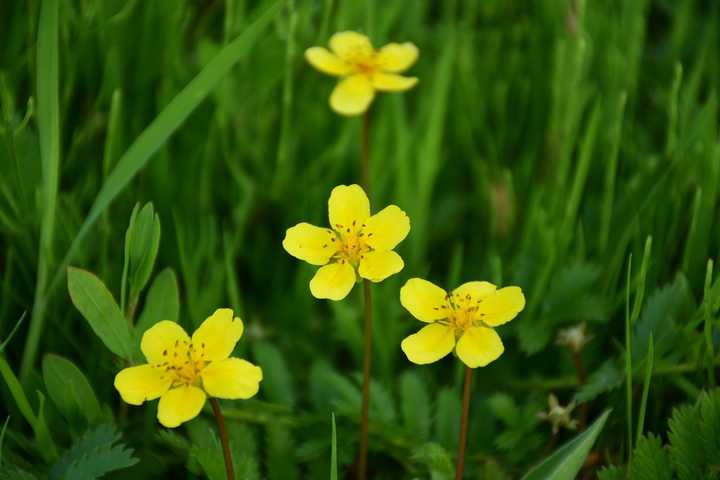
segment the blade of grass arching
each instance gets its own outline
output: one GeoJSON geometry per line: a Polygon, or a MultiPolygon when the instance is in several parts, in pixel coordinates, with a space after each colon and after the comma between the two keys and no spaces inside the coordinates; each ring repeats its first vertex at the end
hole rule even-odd
{"type": "Polygon", "coordinates": [[[632,252],[628,260],[628,266],[626,282],[625,328],[625,364],[626,386],[626,408],[628,464],[630,464],[632,459],[632,446],[633,444],[632,437],[632,362],[630,308],[630,290],[632,267],[632,252]]]}
{"type": "Polygon", "coordinates": [[[8,335],[6,339],[0,344],[0,353],[1,355],[7,345],[13,337],[22,323],[25,317],[27,312],[23,312],[16,324],[8,335]]]}
{"type": "Polygon", "coordinates": [[[283,188],[288,178],[292,178],[292,162],[290,162],[290,147],[292,107],[294,85],[293,64],[296,49],[295,38],[299,14],[296,8],[294,0],[286,0],[286,5],[288,12],[288,17],[287,38],[285,60],[285,68],[282,97],[282,116],[280,138],[278,143],[277,158],[276,157],[277,167],[274,181],[275,193],[279,189],[283,188]]]}
{"type": "Polygon", "coordinates": [[[2,467],[2,455],[4,440],[5,435],[8,424],[9,424],[10,416],[8,415],[4,423],[1,431],[0,432],[0,467],[2,467]]]}
{"type": "Polygon", "coordinates": [[[711,388],[715,388],[714,362],[715,356],[713,340],[713,335],[712,314],[710,293],[713,273],[713,260],[709,259],[707,263],[704,287],[703,303],[704,325],[704,333],[706,344],[708,360],[708,381],[711,388]]]}
{"type": "Polygon", "coordinates": [[[27,375],[34,361],[42,330],[43,312],[48,296],[58,285],[69,262],[99,217],[116,197],[162,146],[237,62],[246,56],[261,34],[274,18],[280,6],[280,2],[274,2],[260,13],[236,39],[218,53],[186,87],[174,97],[164,109],[139,136],[122,156],[100,190],[86,218],[62,261],[58,266],[46,293],[37,298],[23,357],[22,371],[27,375]]]}
{"type": "Polygon", "coordinates": [[[643,252],[643,257],[640,272],[636,282],[636,288],[632,312],[631,314],[630,321],[631,325],[634,325],[640,315],[644,298],[646,280],[651,251],[652,251],[652,237],[647,235],[643,252]]]}
{"type": "Polygon", "coordinates": [[[35,357],[44,316],[46,290],[52,261],[52,248],[57,198],[60,155],[59,79],[58,40],[58,13],[59,9],[58,0],[47,0],[42,2],[40,11],[37,42],[37,114],[41,156],[42,186],[40,241],[38,255],[38,266],[34,300],[27,343],[23,352],[20,377],[22,382],[26,383],[35,357]]]}
{"type": "Polygon", "coordinates": [[[337,455],[337,439],[336,428],[335,415],[336,414],[332,413],[332,425],[331,448],[330,475],[330,480],[338,480],[337,455]]]}
{"type": "Polygon", "coordinates": [[[654,367],[654,346],[653,333],[651,332],[650,334],[646,360],[646,368],[641,399],[640,409],[639,410],[637,427],[635,439],[637,441],[643,433],[647,402],[653,369],[654,367]]]}
{"type": "Polygon", "coordinates": [[[598,242],[599,251],[602,253],[605,251],[609,237],[613,206],[614,202],[615,186],[619,156],[619,148],[622,135],[622,127],[627,96],[626,92],[623,91],[619,96],[619,101],[611,121],[612,126],[609,140],[610,144],[610,150],[607,167],[604,186],[604,194],[602,206],[601,227],[598,242]]]}

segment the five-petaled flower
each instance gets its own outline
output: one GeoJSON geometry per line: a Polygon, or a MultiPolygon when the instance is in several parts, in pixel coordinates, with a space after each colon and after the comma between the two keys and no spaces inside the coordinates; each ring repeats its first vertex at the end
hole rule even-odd
{"type": "Polygon", "coordinates": [[[450,293],[428,281],[413,277],[401,288],[400,295],[401,303],[415,318],[429,324],[402,341],[401,348],[411,362],[418,364],[427,364],[443,358],[455,348],[456,354],[465,365],[472,368],[485,366],[498,358],[505,350],[500,338],[493,328],[511,320],[525,307],[525,299],[520,288],[515,286],[498,289],[492,283],[481,281],[474,281],[463,284],[450,293]]]}
{"type": "Polygon", "coordinates": [[[419,52],[413,43],[390,43],[376,51],[367,36],[351,31],[345,31],[334,34],[329,41],[330,51],[322,47],[312,47],[306,50],[305,56],[309,63],[321,72],[335,76],[343,77],[333,91],[330,98],[330,106],[338,113],[351,116],[364,113],[374,98],[376,90],[392,92],[405,91],[417,84],[418,78],[397,75],[413,65],[417,59],[419,52]]]}
{"type": "Polygon", "coordinates": [[[290,255],[320,267],[310,282],[310,289],[313,296],[320,299],[341,300],[347,296],[356,282],[356,269],[359,276],[374,282],[379,282],[403,269],[404,263],[401,257],[393,250],[407,235],[410,229],[410,221],[405,212],[395,205],[390,205],[371,217],[368,197],[359,185],[339,185],[332,190],[328,203],[330,228],[322,228],[306,223],[300,223],[288,229],[282,244],[284,248],[290,255]]]}
{"type": "Polygon", "coordinates": [[[240,318],[234,317],[232,309],[218,309],[200,325],[191,338],[179,324],[168,320],[160,321],[144,333],[141,342],[141,349],[148,363],[123,369],[116,375],[114,385],[125,402],[134,405],[140,405],[145,401],[159,398],[157,417],[162,425],[172,428],[192,419],[200,413],[207,396],[224,399],[248,399],[256,394],[263,376],[260,368],[245,360],[230,356],[243,331],[243,324],[240,318]]]}

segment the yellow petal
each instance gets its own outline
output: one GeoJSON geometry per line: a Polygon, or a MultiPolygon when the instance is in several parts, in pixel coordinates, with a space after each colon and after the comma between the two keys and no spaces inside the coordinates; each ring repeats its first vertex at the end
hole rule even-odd
{"type": "Polygon", "coordinates": [[[203,387],[207,394],[213,397],[228,399],[245,399],[250,398],[258,392],[259,388],[259,382],[263,379],[262,369],[245,360],[237,358],[228,358],[228,359],[212,362],[202,370],[201,374],[203,383],[203,387]]]}
{"type": "Polygon", "coordinates": [[[351,70],[350,66],[340,58],[326,49],[321,47],[311,47],[305,51],[305,58],[310,64],[318,70],[329,75],[342,76],[349,74],[351,70]]]}
{"type": "Polygon", "coordinates": [[[366,62],[372,58],[374,54],[374,50],[368,37],[359,33],[351,31],[345,31],[334,34],[330,39],[329,44],[332,51],[341,59],[351,64],[366,62]]]}
{"type": "Polygon", "coordinates": [[[365,242],[376,250],[384,251],[393,249],[408,235],[410,228],[410,220],[406,213],[398,207],[394,205],[390,205],[366,220],[363,232],[365,242]]]}
{"type": "Polygon", "coordinates": [[[525,299],[522,290],[518,287],[513,286],[499,289],[494,294],[487,297],[478,305],[478,317],[486,324],[490,326],[497,326],[508,322],[514,318],[525,306],[525,299]]]}
{"type": "Polygon", "coordinates": [[[410,278],[400,290],[400,299],[402,306],[410,312],[417,319],[424,322],[431,322],[449,317],[448,316],[448,308],[446,300],[447,294],[445,290],[424,279],[416,278],[410,278]]]}
{"type": "Polygon", "coordinates": [[[161,396],[158,406],[157,418],[164,427],[173,428],[196,417],[201,411],[206,399],[205,392],[199,388],[192,386],[183,386],[177,388],[171,389],[161,396]]]}
{"type": "Polygon", "coordinates": [[[407,42],[402,44],[392,43],[386,45],[379,50],[376,60],[378,67],[382,70],[387,72],[398,73],[404,71],[414,64],[418,57],[419,51],[417,47],[411,43],[407,42]]]}
{"type": "Polygon", "coordinates": [[[193,346],[202,356],[206,360],[214,361],[219,360],[223,360],[229,357],[242,335],[244,328],[243,324],[240,318],[234,317],[232,309],[222,308],[224,309],[218,309],[202,323],[194,333],[192,338],[193,346]]]}
{"type": "Polygon", "coordinates": [[[461,361],[471,368],[483,367],[495,360],[503,353],[504,347],[499,336],[493,329],[484,327],[471,327],[465,331],[458,341],[457,345],[456,352],[461,361]]]}
{"type": "Polygon", "coordinates": [[[308,223],[300,223],[288,229],[282,243],[283,247],[290,255],[314,265],[325,265],[337,250],[336,234],[332,230],[315,226],[308,223]]]}
{"type": "Polygon", "coordinates": [[[463,284],[454,290],[453,290],[452,294],[456,302],[460,301],[472,303],[473,305],[495,293],[497,287],[491,283],[484,281],[471,281],[463,284]]]}
{"type": "Polygon", "coordinates": [[[405,77],[400,75],[389,73],[383,73],[379,72],[372,75],[372,87],[378,90],[383,91],[396,92],[405,91],[411,88],[417,84],[418,80],[416,77],[405,77]]]}
{"type": "Polygon", "coordinates": [[[455,344],[454,330],[449,326],[438,323],[434,323],[424,327],[416,333],[409,336],[404,339],[401,344],[401,348],[411,362],[418,364],[425,364],[434,362],[444,357],[451,352],[455,344]]]}
{"type": "Polygon", "coordinates": [[[189,342],[190,338],[181,326],[174,322],[168,320],[164,320],[157,323],[143,333],[141,344],[141,350],[149,363],[160,363],[164,361],[163,351],[175,349],[176,342],[189,342]]]}
{"type": "Polygon", "coordinates": [[[373,251],[363,255],[359,265],[359,270],[358,272],[361,277],[375,282],[379,282],[401,271],[404,267],[404,263],[400,255],[393,251],[373,251]]]}
{"type": "Polygon", "coordinates": [[[166,392],[170,386],[172,378],[163,371],[148,364],[130,367],[123,369],[115,376],[114,385],[125,402],[132,405],[140,405],[145,401],[152,400],[158,398],[166,392]]]}
{"type": "Polygon", "coordinates": [[[320,267],[310,282],[310,287],[311,293],[314,297],[319,299],[342,300],[347,296],[354,286],[356,279],[355,270],[351,265],[346,262],[344,263],[333,263],[320,267]]]}
{"type": "Polygon", "coordinates": [[[329,219],[331,227],[339,231],[343,231],[349,228],[353,230],[359,229],[363,223],[367,220],[370,215],[370,207],[369,200],[363,189],[358,185],[354,184],[349,186],[343,185],[336,186],[331,193],[328,202],[329,219]]]}
{"type": "Polygon", "coordinates": [[[365,75],[356,74],[342,79],[335,87],[330,97],[330,105],[333,110],[340,114],[350,116],[359,115],[365,112],[375,96],[375,91],[371,82],[365,75]]]}

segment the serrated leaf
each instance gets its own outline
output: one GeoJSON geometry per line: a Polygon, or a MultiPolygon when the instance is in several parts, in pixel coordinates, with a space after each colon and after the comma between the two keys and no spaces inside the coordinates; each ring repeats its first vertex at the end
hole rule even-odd
{"type": "Polygon", "coordinates": [[[626,476],[625,471],[622,467],[616,466],[608,466],[610,467],[605,467],[598,471],[598,480],[627,480],[626,476]]]}
{"type": "Polygon", "coordinates": [[[58,462],[51,469],[48,477],[52,480],[60,479],[89,480],[96,479],[108,473],[135,465],[138,461],[133,455],[133,450],[127,447],[122,443],[118,443],[121,436],[112,424],[102,424],[89,431],[82,437],[76,441],[70,449],[64,453],[58,462]]]}
{"type": "Polygon", "coordinates": [[[544,300],[542,316],[550,324],[558,324],[568,321],[586,320],[599,322],[607,318],[605,302],[599,292],[597,285],[600,278],[601,270],[597,265],[585,262],[579,262],[559,270],[550,283],[550,288],[544,300]]]}
{"type": "Polygon", "coordinates": [[[62,414],[72,423],[83,418],[86,425],[91,425],[100,417],[100,406],[92,387],[83,373],[74,363],[60,356],[52,354],[48,354],[43,357],[42,367],[43,379],[49,395],[62,414]]]}
{"type": "Polygon", "coordinates": [[[703,393],[696,404],[692,406],[682,406],[675,409],[669,422],[670,458],[680,480],[700,479],[709,478],[707,474],[717,468],[717,460],[720,456],[720,390],[716,389],[710,393],[703,393]]]}
{"type": "Polygon", "coordinates": [[[128,323],[111,294],[100,279],[88,271],[73,267],[68,267],[68,289],[73,303],[87,321],[94,332],[111,351],[122,358],[130,361],[135,355],[134,343],[128,323]]]}
{"type": "Polygon", "coordinates": [[[674,346],[679,331],[678,325],[683,314],[689,311],[692,301],[688,284],[683,276],[679,275],[674,282],[655,290],[649,298],[646,306],[640,318],[636,323],[632,339],[633,362],[639,364],[645,357],[651,332],[654,339],[655,356],[658,360],[674,346]]]}
{"type": "Polygon", "coordinates": [[[402,375],[400,379],[400,387],[401,409],[405,428],[421,439],[429,439],[432,413],[431,410],[431,402],[426,388],[421,378],[415,371],[409,370],[402,375]]]}
{"type": "Polygon", "coordinates": [[[444,448],[436,443],[427,443],[422,445],[413,452],[412,459],[425,467],[430,475],[431,480],[443,480],[452,478],[454,471],[453,465],[449,455],[444,448]]]}
{"type": "Polygon", "coordinates": [[[523,480],[571,480],[575,479],[592,447],[603,428],[611,411],[609,410],[603,413],[587,430],[581,433],[558,449],[550,456],[538,465],[531,469],[523,478],[523,480]]]}
{"type": "Polygon", "coordinates": [[[632,462],[630,467],[631,477],[634,480],[673,480],[673,474],[672,469],[667,451],[665,450],[659,437],[650,434],[647,436],[641,436],[638,440],[632,458],[632,462]]]}
{"type": "Polygon", "coordinates": [[[621,385],[623,378],[622,373],[613,359],[609,359],[604,362],[597,370],[590,375],[587,382],[581,386],[574,399],[579,403],[583,403],[592,400],[601,394],[612,390],[621,385]]]}
{"type": "Polygon", "coordinates": [[[166,320],[179,321],[179,290],[176,276],[174,272],[171,268],[166,268],[157,275],[152,283],[145,299],[143,310],[135,327],[135,334],[139,339],[145,331],[161,320],[166,320]]]}

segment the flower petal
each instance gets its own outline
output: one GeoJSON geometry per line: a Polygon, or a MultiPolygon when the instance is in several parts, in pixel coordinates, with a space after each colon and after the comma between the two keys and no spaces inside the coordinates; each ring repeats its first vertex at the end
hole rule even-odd
{"type": "Polygon", "coordinates": [[[245,399],[250,398],[258,392],[259,388],[259,382],[263,379],[262,369],[243,359],[235,358],[228,358],[228,359],[212,362],[202,370],[201,374],[203,383],[203,387],[207,394],[213,397],[228,399],[245,399]]]}
{"type": "Polygon", "coordinates": [[[377,64],[380,69],[387,72],[398,73],[407,69],[415,63],[419,54],[418,48],[410,42],[400,44],[396,43],[391,43],[384,46],[379,50],[376,59],[377,64]]]}
{"type": "Polygon", "coordinates": [[[456,349],[456,352],[461,361],[471,368],[483,367],[500,357],[504,350],[503,344],[499,336],[493,329],[485,327],[471,327],[465,331],[458,341],[456,349]]]}
{"type": "Polygon", "coordinates": [[[341,80],[334,89],[330,97],[330,105],[333,110],[340,114],[350,116],[359,115],[365,112],[375,96],[375,91],[371,82],[365,75],[356,74],[347,77],[341,80]]]}
{"type": "Polygon", "coordinates": [[[318,70],[329,75],[342,76],[349,74],[352,68],[343,60],[323,47],[310,47],[305,52],[305,58],[310,64],[318,70]]]}
{"type": "Polygon", "coordinates": [[[407,236],[410,230],[410,220],[406,213],[398,207],[394,205],[390,205],[374,215],[373,215],[365,222],[365,226],[362,230],[365,242],[376,250],[384,251],[393,249],[407,236]]]}
{"type": "Polygon", "coordinates": [[[407,337],[401,342],[401,348],[411,362],[418,364],[425,364],[434,362],[444,357],[451,352],[455,344],[455,338],[454,331],[451,327],[437,323],[433,323],[422,328],[418,332],[407,337]]]}
{"type": "Polygon", "coordinates": [[[370,207],[369,200],[363,189],[358,185],[354,184],[349,186],[343,185],[336,186],[331,193],[328,202],[329,219],[331,227],[339,231],[349,229],[355,230],[360,228],[363,223],[370,217],[370,207]]]}
{"type": "Polygon", "coordinates": [[[400,290],[400,299],[402,306],[412,314],[417,319],[424,322],[431,322],[448,317],[447,294],[445,290],[426,280],[418,278],[410,278],[400,290]]]}
{"type": "Polygon", "coordinates": [[[336,252],[338,244],[336,237],[335,232],[329,229],[315,226],[308,223],[300,223],[288,229],[282,243],[283,247],[290,255],[314,265],[325,265],[336,252]]]}
{"type": "Polygon", "coordinates": [[[224,308],[217,310],[201,324],[193,334],[192,338],[193,346],[203,359],[211,361],[223,360],[229,357],[241,337],[244,330],[243,324],[240,318],[233,316],[233,309],[224,308]]]}
{"type": "Polygon", "coordinates": [[[351,64],[366,61],[372,58],[374,54],[374,50],[368,37],[362,34],[352,31],[345,31],[334,34],[329,41],[330,49],[341,59],[351,64]]]}
{"type": "Polygon", "coordinates": [[[193,386],[182,386],[168,391],[161,397],[158,405],[157,418],[162,425],[169,428],[173,428],[196,417],[201,411],[206,399],[206,394],[200,388],[193,386]]]}
{"type": "Polygon", "coordinates": [[[472,304],[476,304],[480,301],[495,293],[497,287],[491,283],[484,281],[472,281],[463,284],[452,291],[452,295],[456,303],[461,302],[467,302],[472,304]]]}
{"type": "Polygon", "coordinates": [[[354,286],[356,279],[354,268],[349,264],[345,262],[343,263],[333,263],[320,267],[310,282],[310,287],[311,293],[314,297],[319,299],[342,300],[347,296],[354,286]]]}
{"type": "Polygon", "coordinates": [[[484,323],[490,326],[497,326],[508,322],[514,318],[525,306],[525,299],[522,291],[519,287],[513,286],[499,289],[494,294],[487,297],[478,305],[478,316],[484,323]]]}
{"type": "Polygon", "coordinates": [[[190,338],[183,328],[174,321],[164,320],[157,323],[144,332],[141,341],[141,350],[149,363],[162,363],[164,360],[163,352],[169,349],[174,349],[177,342],[189,342],[190,338]]]}
{"type": "Polygon", "coordinates": [[[407,77],[395,74],[378,72],[373,74],[372,79],[372,87],[378,90],[382,91],[399,92],[408,90],[417,84],[418,80],[416,77],[407,77]]]}
{"type": "Polygon", "coordinates": [[[380,282],[388,277],[401,271],[404,267],[404,263],[400,255],[393,251],[373,251],[365,254],[360,262],[358,272],[361,277],[376,282],[380,282]]]}
{"type": "Polygon", "coordinates": [[[162,370],[147,364],[122,369],[115,377],[114,385],[125,402],[132,405],[140,405],[145,401],[156,399],[165,393],[169,388],[171,384],[171,378],[162,370]]]}

